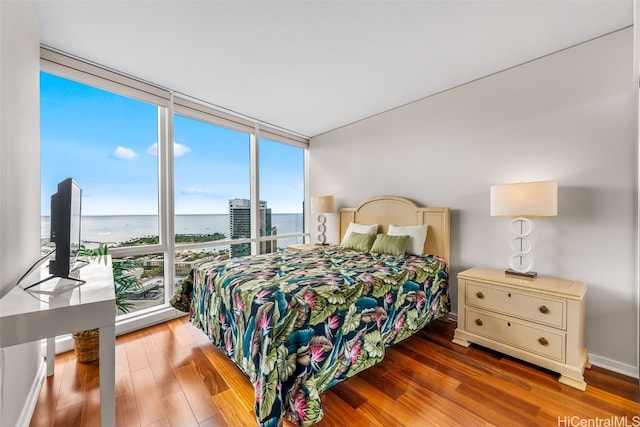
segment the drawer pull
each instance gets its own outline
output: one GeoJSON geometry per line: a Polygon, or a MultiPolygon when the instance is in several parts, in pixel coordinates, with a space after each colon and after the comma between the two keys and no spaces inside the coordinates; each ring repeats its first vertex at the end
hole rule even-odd
{"type": "Polygon", "coordinates": [[[483,323],[481,319],[476,319],[475,321],[476,325],[481,326],[483,325],[483,323]]]}
{"type": "Polygon", "coordinates": [[[544,314],[548,314],[549,313],[549,309],[544,305],[543,305],[539,307],[539,311],[544,314]]]}
{"type": "Polygon", "coordinates": [[[543,337],[540,337],[538,341],[541,345],[546,346],[549,344],[547,340],[543,337]]]}
{"type": "Polygon", "coordinates": [[[483,293],[479,291],[476,293],[476,297],[479,299],[483,299],[484,297],[483,293]]]}

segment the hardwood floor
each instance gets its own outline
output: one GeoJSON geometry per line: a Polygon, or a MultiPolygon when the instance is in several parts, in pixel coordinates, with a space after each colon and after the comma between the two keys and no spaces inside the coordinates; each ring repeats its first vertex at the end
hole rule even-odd
{"type": "MultiPolygon", "coordinates": [[[[556,374],[480,347],[463,348],[450,342],[456,324],[439,321],[388,351],[383,362],[336,386],[322,394],[324,417],[316,426],[505,426],[528,425],[552,426],[605,425],[640,426],[640,393],[637,380],[595,367],[585,372],[588,389],[582,392],[558,383],[556,374]]],[[[253,410],[253,388],[237,368],[183,317],[117,338],[116,357],[116,425],[120,427],[141,426],[256,426],[253,410]]],[[[98,362],[87,364],[76,363],[73,352],[56,356],[56,375],[45,380],[30,426],[99,426],[98,362]]]]}

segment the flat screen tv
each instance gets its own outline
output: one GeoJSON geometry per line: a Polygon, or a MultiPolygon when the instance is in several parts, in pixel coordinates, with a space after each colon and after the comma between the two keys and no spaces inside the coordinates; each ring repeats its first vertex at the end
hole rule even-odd
{"type": "Polygon", "coordinates": [[[81,242],[81,205],[82,191],[78,184],[70,177],[57,184],[57,192],[51,196],[50,231],[50,241],[55,244],[54,256],[49,263],[49,273],[55,277],[71,278],[68,276],[72,270],[80,250],[81,242]]]}
{"type": "Polygon", "coordinates": [[[50,242],[54,243],[55,249],[38,260],[30,267],[16,283],[18,285],[49,259],[49,276],[22,288],[26,290],[55,278],[63,278],[72,280],[80,284],[86,281],[71,276],[72,272],[76,270],[75,265],[77,261],[80,266],[88,262],[77,260],[81,247],[81,206],[82,190],[72,178],[68,178],[57,184],[57,192],[51,196],[50,229],[50,242]]]}

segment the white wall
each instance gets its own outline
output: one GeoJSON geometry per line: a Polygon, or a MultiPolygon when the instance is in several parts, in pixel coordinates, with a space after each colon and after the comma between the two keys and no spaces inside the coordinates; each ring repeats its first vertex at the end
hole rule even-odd
{"type": "MultiPolygon", "coordinates": [[[[453,302],[453,311],[457,313],[457,273],[472,266],[505,268],[509,254],[507,226],[509,219],[489,216],[489,187],[496,184],[540,180],[556,180],[559,187],[559,213],[557,217],[535,219],[534,252],[535,268],[539,273],[583,281],[588,285],[586,339],[594,363],[637,376],[638,329],[637,324],[636,239],[636,90],[632,81],[633,34],[631,29],[626,29],[313,138],[310,151],[310,194],[334,194],[338,207],[351,207],[368,197],[376,195],[401,195],[426,206],[447,206],[452,208],[452,249],[450,290],[453,302]]],[[[337,232],[334,227],[331,241],[337,242],[337,232]]]]}
{"type": "MultiPolygon", "coordinates": [[[[39,138],[39,36],[37,19],[29,1],[0,1],[0,292],[12,286],[22,274],[40,256],[40,195],[39,138]]],[[[30,415],[29,411],[34,402],[30,400],[38,371],[42,364],[41,347],[37,342],[25,345],[0,349],[0,426],[28,425],[30,415]]]]}

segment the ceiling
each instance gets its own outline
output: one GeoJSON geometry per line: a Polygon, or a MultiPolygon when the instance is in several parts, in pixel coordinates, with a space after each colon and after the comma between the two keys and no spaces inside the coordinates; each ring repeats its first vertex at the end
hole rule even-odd
{"type": "Polygon", "coordinates": [[[266,123],[311,137],[631,25],[633,14],[632,0],[522,0],[518,1],[446,0],[416,1],[188,1],[181,0],[102,1],[34,0],[33,4],[40,23],[41,43],[266,123]]]}

